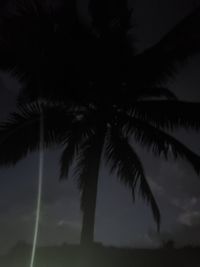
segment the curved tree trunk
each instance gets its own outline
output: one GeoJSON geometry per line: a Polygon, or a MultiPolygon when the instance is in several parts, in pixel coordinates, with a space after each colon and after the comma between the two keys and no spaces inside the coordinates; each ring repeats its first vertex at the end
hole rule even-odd
{"type": "Polygon", "coordinates": [[[94,235],[95,217],[97,198],[98,181],[99,171],[101,161],[101,157],[104,141],[104,134],[102,133],[96,137],[95,144],[92,149],[90,155],[90,163],[88,171],[88,178],[84,185],[84,187],[82,193],[82,209],[83,213],[82,226],[81,239],[80,241],[81,245],[86,246],[86,247],[91,246],[94,242],[94,235]]]}

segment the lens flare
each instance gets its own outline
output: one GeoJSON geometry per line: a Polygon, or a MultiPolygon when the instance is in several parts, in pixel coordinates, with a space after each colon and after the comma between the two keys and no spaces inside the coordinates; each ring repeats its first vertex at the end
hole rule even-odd
{"type": "Polygon", "coordinates": [[[39,164],[38,183],[38,191],[37,202],[36,215],[35,222],[34,235],[32,249],[30,265],[30,267],[32,267],[34,266],[36,250],[38,237],[39,224],[40,218],[41,202],[42,192],[43,174],[44,152],[43,148],[44,138],[44,127],[43,116],[41,113],[40,120],[40,134],[39,139],[40,137],[39,152],[39,164]]]}

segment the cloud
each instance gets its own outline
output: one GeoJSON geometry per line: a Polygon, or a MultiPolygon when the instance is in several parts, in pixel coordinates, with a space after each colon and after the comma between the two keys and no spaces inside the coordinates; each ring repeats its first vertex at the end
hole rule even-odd
{"type": "Polygon", "coordinates": [[[149,177],[149,181],[153,191],[162,201],[170,203],[174,208],[182,210],[189,210],[194,207],[199,206],[200,208],[200,181],[189,165],[189,164],[184,161],[176,161],[178,162],[170,161],[171,162],[160,161],[159,169],[156,174],[154,172],[154,176],[150,171],[149,177]]]}
{"type": "Polygon", "coordinates": [[[199,238],[200,234],[200,181],[188,163],[182,160],[174,162],[160,162],[156,175],[150,175],[150,183],[153,191],[157,197],[161,211],[162,219],[161,232],[157,233],[156,231],[150,230],[148,234],[154,243],[158,245],[165,241],[170,239],[174,240],[177,245],[181,246],[189,244],[194,245],[200,244],[199,238]]]}
{"type": "Polygon", "coordinates": [[[200,231],[200,212],[198,211],[193,211],[189,212],[189,211],[179,215],[178,219],[176,223],[172,225],[170,229],[166,231],[162,231],[159,233],[153,230],[150,230],[148,234],[150,239],[156,244],[160,245],[165,241],[170,240],[174,240],[176,245],[178,246],[193,245],[200,245],[200,239],[199,241],[200,231]]]}
{"type": "Polygon", "coordinates": [[[191,227],[198,225],[200,226],[200,212],[198,211],[190,211],[183,213],[179,216],[178,220],[181,224],[191,227]]]}
{"type": "Polygon", "coordinates": [[[57,222],[57,226],[59,227],[63,227],[68,226],[74,229],[76,229],[80,231],[81,227],[81,222],[79,221],[73,220],[75,221],[71,220],[61,220],[57,222]]]}
{"type": "Polygon", "coordinates": [[[151,187],[151,188],[153,191],[154,192],[159,195],[162,196],[165,194],[165,189],[162,187],[164,186],[162,186],[154,181],[154,180],[149,177],[148,178],[149,183],[151,187]]]}

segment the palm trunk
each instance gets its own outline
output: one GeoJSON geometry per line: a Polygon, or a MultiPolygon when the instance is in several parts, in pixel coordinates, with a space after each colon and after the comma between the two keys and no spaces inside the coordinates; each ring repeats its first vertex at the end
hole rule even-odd
{"type": "Polygon", "coordinates": [[[96,209],[97,195],[98,179],[98,175],[96,174],[94,175],[93,176],[92,183],[84,190],[83,194],[87,196],[87,198],[85,202],[83,213],[82,227],[81,238],[81,245],[88,246],[92,245],[94,241],[94,233],[95,217],[96,209]]]}
{"type": "Polygon", "coordinates": [[[97,198],[98,180],[100,163],[101,161],[101,156],[104,139],[104,135],[98,135],[98,139],[95,146],[94,147],[92,155],[91,153],[90,162],[89,171],[88,169],[89,176],[86,183],[85,184],[82,194],[82,201],[83,205],[82,206],[83,213],[82,228],[80,244],[86,247],[92,246],[94,242],[94,235],[95,217],[97,198]]]}

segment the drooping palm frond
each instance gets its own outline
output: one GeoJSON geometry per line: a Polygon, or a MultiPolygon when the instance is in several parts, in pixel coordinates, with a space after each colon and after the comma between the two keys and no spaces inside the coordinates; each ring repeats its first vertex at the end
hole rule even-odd
{"type": "Polygon", "coordinates": [[[136,108],[134,107],[138,105],[139,104],[134,102],[139,102],[146,103],[146,100],[166,100],[177,101],[178,99],[176,95],[170,90],[168,88],[162,87],[157,87],[141,88],[133,90],[134,86],[126,84],[125,84],[123,90],[124,88],[124,91],[120,90],[118,90],[119,94],[112,97],[114,101],[118,106],[123,108],[125,110],[130,110],[132,109],[134,114],[136,108]]]}
{"type": "Polygon", "coordinates": [[[133,200],[135,200],[135,193],[138,185],[139,191],[144,200],[146,200],[149,205],[150,203],[153,214],[155,220],[159,230],[160,222],[160,214],[159,209],[150,187],[145,176],[142,164],[138,156],[129,143],[127,138],[123,137],[120,133],[119,129],[113,129],[108,137],[105,154],[107,161],[110,166],[111,172],[117,171],[117,174],[121,181],[126,185],[132,190],[133,200]]]}
{"type": "Polygon", "coordinates": [[[42,16],[46,15],[47,11],[47,10],[45,7],[46,3],[47,5],[46,1],[30,0],[32,1],[20,0],[15,0],[12,5],[13,7],[11,11],[8,15],[9,16],[15,15],[19,15],[20,16],[24,14],[25,15],[29,14],[32,15],[42,16]]]}
{"type": "Polygon", "coordinates": [[[142,53],[135,57],[135,68],[134,70],[137,74],[139,79],[141,79],[141,82],[144,81],[150,85],[154,85],[164,81],[170,77],[175,75],[177,70],[182,66],[188,58],[200,52],[200,8],[198,8],[189,15],[182,20],[170,31],[154,46],[148,49],[142,53]]]}
{"type": "Polygon", "coordinates": [[[41,115],[43,116],[44,128],[44,143],[45,147],[61,143],[64,139],[65,134],[72,120],[72,115],[67,114],[65,109],[61,106],[54,106],[43,103],[32,103],[32,104],[21,106],[18,111],[10,115],[10,117],[7,121],[0,124],[0,165],[9,165],[16,164],[19,160],[23,158],[29,153],[35,150],[39,149],[40,137],[39,135],[40,131],[40,123],[41,115]]]}
{"type": "MultiPolygon", "coordinates": [[[[170,90],[168,88],[162,87],[149,87],[151,88],[146,88],[138,90],[135,90],[137,91],[132,93],[134,93],[133,97],[137,99],[135,100],[140,100],[152,98],[165,98],[169,100],[177,100],[177,96],[170,90]]],[[[129,99],[130,102],[132,100],[130,99],[129,99]]],[[[127,100],[127,105],[128,103],[128,101],[127,100]]]]}
{"type": "Polygon", "coordinates": [[[196,154],[175,138],[160,129],[153,126],[145,122],[138,119],[127,116],[127,121],[124,115],[123,119],[125,127],[126,134],[132,134],[137,142],[146,148],[151,151],[157,156],[164,156],[167,160],[171,155],[175,159],[179,158],[183,158],[189,162],[198,175],[200,172],[200,156],[196,154]]]}
{"type": "Polygon", "coordinates": [[[200,129],[200,103],[196,103],[180,101],[168,100],[153,100],[149,101],[139,101],[131,106],[133,116],[143,121],[145,121],[159,128],[173,130],[180,128],[191,129],[196,130],[200,129]]]}

